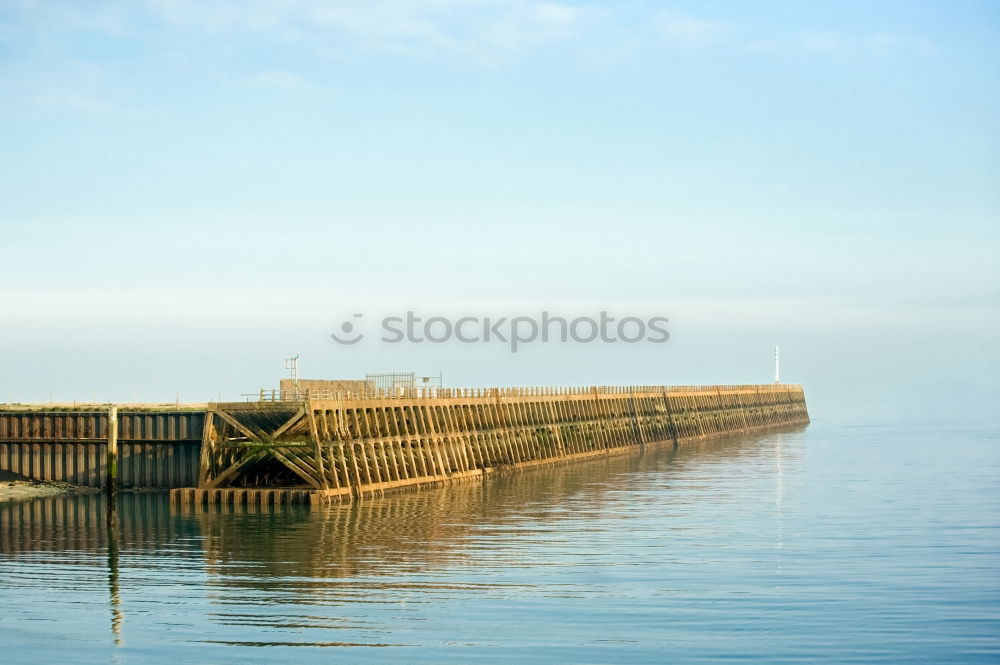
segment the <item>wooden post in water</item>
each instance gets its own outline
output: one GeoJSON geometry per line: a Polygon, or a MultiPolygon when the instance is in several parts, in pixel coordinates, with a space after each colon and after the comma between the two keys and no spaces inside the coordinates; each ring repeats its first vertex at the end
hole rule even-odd
{"type": "Polygon", "coordinates": [[[115,516],[115,496],[117,485],[117,455],[118,451],[117,406],[112,404],[108,409],[106,467],[106,475],[105,484],[107,495],[107,518],[109,526],[113,523],[115,516]]]}

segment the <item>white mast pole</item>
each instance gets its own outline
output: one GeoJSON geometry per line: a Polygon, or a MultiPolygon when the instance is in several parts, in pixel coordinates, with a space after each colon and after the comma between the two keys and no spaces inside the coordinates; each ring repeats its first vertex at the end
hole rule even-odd
{"type": "Polygon", "coordinates": [[[776,345],[774,348],[774,360],[775,364],[774,377],[774,384],[780,384],[780,356],[779,347],[776,345]]]}

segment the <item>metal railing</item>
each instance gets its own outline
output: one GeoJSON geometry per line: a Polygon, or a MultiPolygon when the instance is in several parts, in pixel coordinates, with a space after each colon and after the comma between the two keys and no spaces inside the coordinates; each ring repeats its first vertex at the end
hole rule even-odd
{"type": "Polygon", "coordinates": [[[261,389],[257,395],[260,402],[300,402],[310,400],[440,399],[591,395],[622,395],[705,393],[736,392],[754,392],[758,393],[775,392],[803,392],[800,384],[720,384],[715,385],[658,386],[648,385],[624,386],[516,387],[478,388],[453,388],[427,387],[375,389],[362,391],[303,389],[297,390],[261,389]]]}

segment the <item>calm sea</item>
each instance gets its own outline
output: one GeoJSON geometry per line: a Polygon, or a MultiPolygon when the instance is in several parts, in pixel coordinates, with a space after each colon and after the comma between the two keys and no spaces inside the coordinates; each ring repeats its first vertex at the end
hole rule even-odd
{"type": "Polygon", "coordinates": [[[282,509],[275,513],[172,513],[163,494],[122,496],[119,533],[108,540],[99,497],[64,497],[0,506],[0,660],[9,663],[568,663],[826,662],[831,663],[1000,662],[1000,434],[991,427],[849,426],[817,420],[806,429],[716,442],[533,471],[476,484],[397,495],[324,510],[282,509]]]}

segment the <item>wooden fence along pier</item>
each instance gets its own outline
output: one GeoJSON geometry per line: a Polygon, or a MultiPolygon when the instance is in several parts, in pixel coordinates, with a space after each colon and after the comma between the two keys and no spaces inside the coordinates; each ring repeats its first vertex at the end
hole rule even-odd
{"type": "MultiPolygon", "coordinates": [[[[263,393],[257,401],[137,408],[117,406],[118,487],[168,487],[175,505],[317,503],[361,498],[384,491],[481,478],[491,473],[623,452],[648,444],[679,445],[689,441],[804,424],[809,420],[802,386],[773,384],[668,387],[656,386],[564,388],[422,389],[359,392],[313,391],[286,400],[263,393]]],[[[100,486],[104,484],[109,435],[108,406],[70,408],[0,407],[0,468],[34,478],[100,486]]]]}

